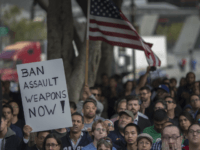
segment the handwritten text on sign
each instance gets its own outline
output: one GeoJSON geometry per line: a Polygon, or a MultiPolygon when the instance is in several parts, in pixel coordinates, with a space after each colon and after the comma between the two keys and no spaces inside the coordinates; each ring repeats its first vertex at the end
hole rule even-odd
{"type": "Polygon", "coordinates": [[[57,59],[55,60],[46,61],[27,64],[17,65],[17,69],[19,80],[24,110],[26,124],[30,125],[33,129],[33,132],[68,127],[72,126],[70,110],[66,83],[64,69],[62,59],[57,59]]]}

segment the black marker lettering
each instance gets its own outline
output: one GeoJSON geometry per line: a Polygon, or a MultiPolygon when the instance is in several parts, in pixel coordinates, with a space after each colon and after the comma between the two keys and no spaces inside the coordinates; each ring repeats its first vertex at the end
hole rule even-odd
{"type": "Polygon", "coordinates": [[[33,112],[30,108],[29,111],[29,116],[31,119],[31,114],[35,116],[36,118],[36,114],[35,107],[33,107],[33,112]]]}
{"type": "Polygon", "coordinates": [[[39,74],[39,72],[43,74],[44,74],[44,69],[42,65],[41,69],[42,67],[41,71],[40,68],[36,67],[37,73],[38,76],[39,74]]]}
{"type": "Polygon", "coordinates": [[[40,93],[39,100],[39,101],[43,100],[41,99],[46,100],[44,96],[41,94],[40,93]]]}
{"type": "Polygon", "coordinates": [[[55,83],[56,86],[57,84],[56,79],[57,81],[58,77],[54,77],[51,79],[54,79],[55,83]]]}
{"type": "Polygon", "coordinates": [[[38,108],[38,113],[40,117],[43,117],[45,115],[45,109],[41,106],[38,108]],[[40,113],[40,111],[42,109],[43,110],[43,114],[40,113]],[[42,108],[40,109],[40,108],[42,108]]]}
{"type": "Polygon", "coordinates": [[[49,114],[54,114],[55,109],[56,105],[55,103],[53,110],[51,108],[49,111],[46,105],[43,107],[45,107],[48,114],[51,115],[49,114]]]}
{"type": "Polygon", "coordinates": [[[35,94],[34,97],[34,102],[38,102],[37,94],[35,94]]]}
{"type": "Polygon", "coordinates": [[[22,77],[27,77],[28,75],[28,70],[26,69],[21,69],[22,73],[22,77]]]}
{"type": "Polygon", "coordinates": [[[50,81],[50,79],[48,79],[49,83],[49,86],[53,86],[50,81]]]}
{"type": "Polygon", "coordinates": [[[63,96],[65,96],[61,98],[66,98],[67,97],[66,94],[63,93],[67,90],[63,90],[62,93],[63,96]]]}
{"type": "Polygon", "coordinates": [[[33,96],[33,94],[29,100],[26,96],[25,96],[27,103],[32,101],[33,96]]]}
{"type": "Polygon", "coordinates": [[[29,88],[26,82],[24,84],[24,89],[26,88],[30,89],[29,88]]]}
{"type": "Polygon", "coordinates": [[[29,75],[30,77],[32,73],[33,74],[36,76],[36,75],[33,68],[31,68],[30,75],[29,75]]]}
{"type": "Polygon", "coordinates": [[[33,88],[34,86],[32,82],[32,81],[29,82],[30,88],[33,88]]]}

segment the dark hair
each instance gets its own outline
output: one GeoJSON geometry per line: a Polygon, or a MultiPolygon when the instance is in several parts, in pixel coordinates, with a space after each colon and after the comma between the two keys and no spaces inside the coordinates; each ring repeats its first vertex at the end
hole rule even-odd
{"type": "MultiPolygon", "coordinates": [[[[186,117],[190,122],[192,125],[194,122],[194,120],[192,116],[189,112],[185,111],[184,111],[181,113],[180,114],[178,118],[180,118],[182,116],[186,117]]],[[[180,121],[179,120],[179,122],[180,122],[180,121]]]]}
{"type": "Polygon", "coordinates": [[[179,135],[182,135],[182,133],[180,129],[180,128],[175,125],[169,125],[165,127],[164,127],[161,133],[162,136],[163,134],[163,132],[165,128],[170,127],[176,127],[179,131],[179,135]]]}
{"type": "Polygon", "coordinates": [[[195,73],[191,72],[189,72],[186,74],[186,78],[188,78],[189,74],[193,74],[195,79],[196,77],[195,73]]]}
{"type": "Polygon", "coordinates": [[[47,131],[43,131],[37,132],[37,137],[38,137],[40,133],[46,132],[51,133],[51,131],[49,130],[45,130],[47,131]]]}
{"type": "Polygon", "coordinates": [[[103,144],[106,146],[104,147],[110,148],[112,150],[113,145],[112,144],[112,140],[108,137],[103,137],[105,138],[101,138],[97,143],[97,150],[98,150],[98,148],[103,144]]]}
{"type": "Polygon", "coordinates": [[[72,114],[72,117],[76,115],[81,117],[82,119],[82,124],[84,124],[84,118],[80,113],[76,112],[72,114]]]}
{"type": "Polygon", "coordinates": [[[140,91],[145,90],[148,92],[151,92],[150,88],[146,86],[144,86],[140,88],[140,91]]]}
{"type": "Polygon", "coordinates": [[[91,87],[88,89],[93,90],[98,90],[98,87],[91,87]]]}
{"type": "Polygon", "coordinates": [[[177,82],[176,78],[171,78],[170,81],[170,83],[174,82],[178,83],[177,82]]]}
{"type": "Polygon", "coordinates": [[[161,100],[157,100],[154,105],[154,108],[157,103],[162,103],[162,104],[164,107],[164,109],[167,109],[167,105],[165,101],[160,99],[161,100]]]}
{"type": "Polygon", "coordinates": [[[109,77],[108,76],[106,73],[102,73],[101,75],[101,79],[102,78],[105,76],[109,77]]]}
{"type": "Polygon", "coordinates": [[[77,108],[76,103],[72,101],[70,101],[70,108],[73,108],[75,111],[77,108]]]}
{"type": "Polygon", "coordinates": [[[95,106],[96,107],[97,107],[97,103],[94,99],[90,98],[89,98],[85,100],[83,104],[83,109],[86,103],[87,105],[88,102],[92,102],[95,106]]]}
{"type": "Polygon", "coordinates": [[[124,98],[120,99],[116,102],[116,111],[117,109],[122,102],[126,102],[127,104],[127,100],[124,98]]]}
{"type": "Polygon", "coordinates": [[[160,121],[167,120],[168,119],[167,112],[165,110],[161,109],[157,110],[154,112],[153,119],[155,121],[162,122],[160,121]]]}
{"type": "Polygon", "coordinates": [[[176,104],[176,100],[172,97],[171,96],[167,96],[166,95],[165,100],[168,98],[171,98],[174,103],[176,104]]]}
{"type": "Polygon", "coordinates": [[[129,80],[124,84],[124,90],[129,82],[132,83],[132,91],[134,87],[133,86],[133,82],[129,80]]]}
{"type": "Polygon", "coordinates": [[[11,100],[13,101],[8,101],[7,104],[10,105],[10,103],[16,103],[19,107],[19,104],[15,101],[11,100]]]}
{"type": "Polygon", "coordinates": [[[193,125],[197,125],[200,126],[200,124],[198,123],[194,123],[190,125],[188,129],[188,133],[189,131],[189,130],[193,125]]]}
{"type": "Polygon", "coordinates": [[[6,104],[4,106],[3,104],[2,111],[4,107],[5,108],[9,108],[11,110],[12,116],[13,114],[13,109],[10,105],[6,104]]]}
{"type": "Polygon", "coordinates": [[[141,131],[139,126],[133,123],[130,123],[126,125],[124,129],[124,135],[125,133],[126,128],[132,126],[130,127],[135,127],[138,135],[139,134],[140,134],[141,131]]]}
{"type": "Polygon", "coordinates": [[[60,139],[61,138],[58,138],[55,134],[51,133],[48,135],[47,136],[44,140],[43,145],[43,149],[46,150],[46,143],[47,139],[52,138],[54,138],[57,142],[60,147],[60,150],[62,150],[62,143],[60,139]]]}
{"type": "Polygon", "coordinates": [[[129,95],[124,98],[127,100],[127,103],[132,100],[137,100],[138,102],[138,104],[140,104],[140,100],[138,96],[129,95]]]}

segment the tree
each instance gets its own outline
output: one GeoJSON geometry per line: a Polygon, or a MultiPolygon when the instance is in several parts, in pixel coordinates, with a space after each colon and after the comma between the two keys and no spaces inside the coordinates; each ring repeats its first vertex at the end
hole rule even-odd
{"type": "Polygon", "coordinates": [[[3,18],[3,22],[7,27],[8,25],[9,29],[15,32],[15,42],[20,41],[30,41],[35,40],[33,41],[42,40],[46,39],[47,35],[46,25],[42,22],[37,22],[29,21],[29,20],[25,18],[17,19],[21,15],[21,11],[17,6],[13,6],[9,8],[11,9],[6,10],[2,18],[3,18]]]}

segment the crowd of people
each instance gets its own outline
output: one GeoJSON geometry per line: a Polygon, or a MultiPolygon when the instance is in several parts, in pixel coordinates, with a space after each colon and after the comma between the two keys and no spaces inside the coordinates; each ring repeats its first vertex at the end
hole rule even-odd
{"type": "Polygon", "coordinates": [[[113,76],[109,78],[107,74],[102,74],[101,78],[102,80],[101,84],[91,87],[85,86],[80,99],[77,103],[70,101],[70,106],[72,122],[73,126],[49,131],[43,131],[35,133],[31,133],[32,129],[29,125],[25,125],[23,110],[20,93],[14,93],[9,90],[9,81],[2,81],[3,97],[2,112],[0,134],[0,150],[183,150],[200,150],[200,88],[200,82],[196,81],[194,72],[188,72],[185,77],[180,79],[179,87],[176,78],[157,78],[150,82],[147,79],[150,73],[150,67],[147,67],[146,73],[139,78],[138,82],[134,81],[127,81],[123,86],[120,76],[113,76]]]}

